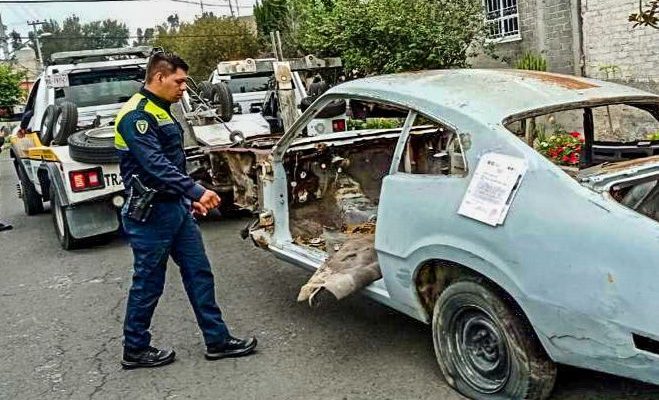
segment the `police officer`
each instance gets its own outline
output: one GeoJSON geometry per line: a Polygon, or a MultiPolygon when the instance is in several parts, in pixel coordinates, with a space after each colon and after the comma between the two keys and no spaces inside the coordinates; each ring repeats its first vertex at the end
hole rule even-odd
{"type": "Polygon", "coordinates": [[[203,215],[220,204],[220,198],[216,193],[196,183],[186,174],[181,125],[175,120],[170,111],[171,104],[181,99],[185,91],[188,66],[180,57],[170,53],[156,52],[151,57],[147,66],[145,86],[126,103],[118,114],[115,124],[115,143],[120,159],[120,171],[127,190],[127,201],[122,210],[122,222],[134,254],[134,271],[132,284],[129,293],[124,324],[124,348],[122,366],[126,369],[163,366],[174,361],[175,351],[168,349],[158,349],[151,346],[149,328],[156,305],[163,291],[167,261],[170,256],[179,267],[184,285],[206,345],[205,357],[210,360],[248,355],[256,348],[257,340],[253,337],[246,340],[235,338],[230,335],[215,299],[213,274],[205,252],[200,231],[191,212],[203,215]],[[138,188],[156,191],[147,208],[148,213],[136,219],[131,211],[140,195],[138,188]]]}

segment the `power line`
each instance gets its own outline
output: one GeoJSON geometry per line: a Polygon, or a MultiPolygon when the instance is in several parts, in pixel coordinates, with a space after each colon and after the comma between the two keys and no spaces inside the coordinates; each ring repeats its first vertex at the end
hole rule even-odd
{"type": "MultiPolygon", "coordinates": [[[[130,36],[51,36],[43,37],[41,40],[45,42],[53,40],[76,40],[99,39],[133,39],[142,38],[145,36],[128,35],[130,36]]],[[[244,37],[249,35],[237,34],[220,34],[198,35],[179,35],[175,33],[170,36],[177,38],[187,38],[210,37],[244,37]]],[[[21,36],[20,39],[32,39],[28,36],[21,36]]]]}
{"type": "MultiPolygon", "coordinates": [[[[32,4],[65,3],[86,3],[109,2],[138,2],[157,1],[155,0],[0,0],[0,4],[32,4]]],[[[230,8],[231,4],[221,4],[204,2],[202,6],[219,7],[230,8]]],[[[189,4],[200,5],[199,1],[189,0],[169,0],[169,1],[189,4]]],[[[243,5],[237,5],[233,7],[250,8],[253,6],[243,5]]]]}

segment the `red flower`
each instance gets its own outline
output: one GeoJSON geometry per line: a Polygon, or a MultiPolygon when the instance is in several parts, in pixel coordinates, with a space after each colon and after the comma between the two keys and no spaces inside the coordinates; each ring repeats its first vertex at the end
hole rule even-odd
{"type": "Polygon", "coordinates": [[[570,133],[570,137],[571,136],[575,138],[579,138],[581,135],[579,132],[575,131],[574,131],[570,133]]]}
{"type": "Polygon", "coordinates": [[[563,156],[562,159],[563,162],[568,162],[569,160],[568,156],[563,156]]]}

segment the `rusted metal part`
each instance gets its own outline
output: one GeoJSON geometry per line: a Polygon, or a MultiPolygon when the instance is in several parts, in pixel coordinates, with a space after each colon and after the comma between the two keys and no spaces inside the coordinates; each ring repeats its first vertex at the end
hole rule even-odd
{"type": "Polygon", "coordinates": [[[649,96],[618,96],[607,98],[598,98],[572,102],[568,102],[557,104],[549,104],[540,108],[531,109],[521,112],[509,115],[504,118],[502,122],[503,125],[508,125],[514,122],[525,119],[553,113],[563,111],[582,108],[590,108],[602,106],[609,104],[624,104],[647,105],[659,105],[659,96],[649,96]]]}
{"type": "Polygon", "coordinates": [[[250,231],[250,235],[254,243],[259,247],[263,249],[268,249],[271,240],[272,232],[267,229],[258,229],[250,231]]]}
{"type": "Polygon", "coordinates": [[[298,302],[308,301],[311,306],[315,305],[316,296],[323,290],[330,292],[336,299],[340,300],[353,293],[363,288],[382,277],[374,245],[374,235],[358,235],[347,241],[331,256],[324,263],[301,289],[298,298],[298,302]]]}
{"type": "Polygon", "coordinates": [[[266,228],[264,227],[269,227],[274,225],[274,217],[272,213],[273,212],[264,212],[260,214],[259,215],[259,227],[266,228]]]}
{"type": "Polygon", "coordinates": [[[245,152],[227,152],[218,154],[225,162],[234,187],[234,203],[238,206],[242,208],[254,211],[258,208],[258,194],[255,176],[255,155],[245,152]]]}
{"type": "Polygon", "coordinates": [[[513,73],[522,76],[536,79],[542,82],[558,85],[565,88],[577,90],[595,88],[600,87],[593,83],[574,77],[546,72],[525,70],[509,70],[513,73]]]}
{"type": "MultiPolygon", "coordinates": [[[[240,76],[242,74],[250,74],[262,72],[274,72],[273,63],[274,59],[254,59],[248,58],[248,59],[237,61],[225,61],[218,64],[217,69],[219,74],[224,75],[240,76]]],[[[336,57],[318,58],[312,55],[308,55],[301,58],[292,58],[287,60],[292,71],[304,71],[325,68],[338,68],[342,66],[341,59],[336,57]]]]}
{"type": "Polygon", "coordinates": [[[584,170],[581,176],[583,177],[592,175],[588,172],[599,175],[600,174],[605,174],[628,170],[632,168],[647,166],[659,166],[659,156],[653,156],[645,158],[625,161],[623,161],[610,164],[605,164],[594,167],[592,169],[584,170]]]}

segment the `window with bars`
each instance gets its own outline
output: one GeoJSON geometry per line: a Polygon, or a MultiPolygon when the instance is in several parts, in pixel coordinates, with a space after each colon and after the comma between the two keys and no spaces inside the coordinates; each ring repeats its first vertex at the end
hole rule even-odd
{"type": "Polygon", "coordinates": [[[489,39],[513,39],[521,37],[520,36],[517,0],[484,0],[485,5],[486,19],[489,29],[489,39]]]}

